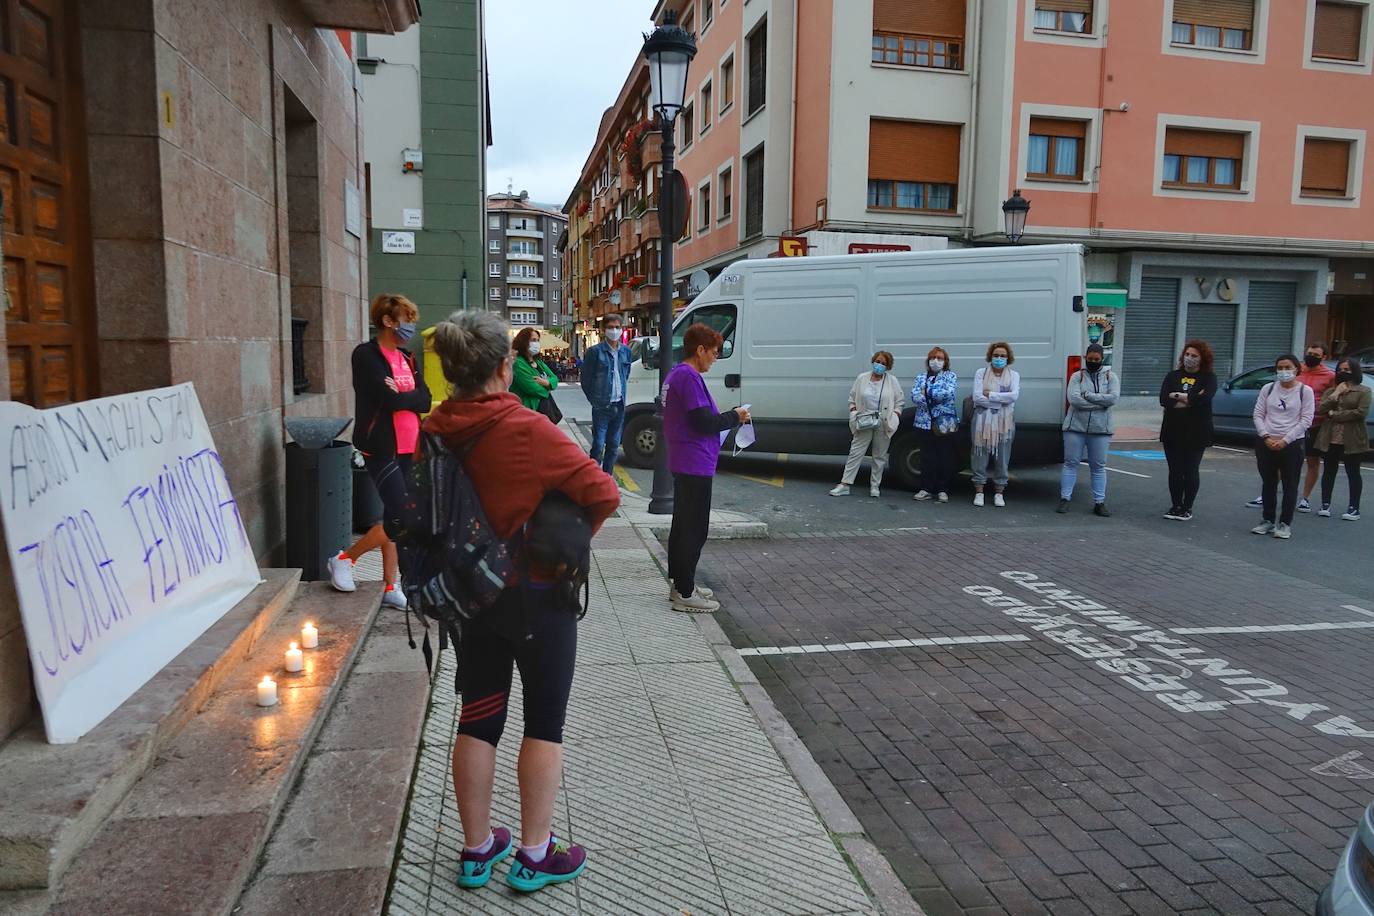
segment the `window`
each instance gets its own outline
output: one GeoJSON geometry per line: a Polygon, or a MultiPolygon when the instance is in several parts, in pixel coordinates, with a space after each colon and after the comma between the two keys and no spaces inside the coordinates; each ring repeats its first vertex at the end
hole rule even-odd
{"type": "Polygon", "coordinates": [[[719,173],[718,182],[720,190],[719,213],[719,220],[723,222],[731,218],[732,214],[732,195],[733,191],[732,184],[732,169],[728,168],[719,173]]]}
{"type": "Polygon", "coordinates": [[[494,239],[489,241],[489,251],[492,253],[499,253],[501,250],[501,244],[499,240],[494,239]]]}
{"type": "Polygon", "coordinates": [[[559,302],[559,291],[555,289],[552,292],[552,299],[551,301],[555,304],[559,302]]]}
{"type": "Polygon", "coordinates": [[[691,101],[683,106],[681,117],[682,131],[682,147],[684,150],[692,145],[694,137],[694,105],[691,101]]]}
{"type": "Polygon", "coordinates": [[[1275,380],[1276,373],[1273,367],[1263,367],[1246,373],[1234,379],[1231,384],[1234,390],[1253,390],[1257,391],[1275,380]]]}
{"type": "Polygon", "coordinates": [[[709,182],[698,189],[698,224],[701,231],[709,231],[711,227],[711,186],[709,182]]]}
{"type": "Polygon", "coordinates": [[[494,300],[500,300],[500,291],[499,287],[493,287],[489,289],[489,299],[494,300]]]}
{"type": "Polygon", "coordinates": [[[702,0],[702,9],[703,33],[711,26],[714,16],[714,0],[702,0]]]}
{"type": "Polygon", "coordinates": [[[495,230],[501,229],[501,216],[491,216],[489,219],[489,228],[495,230]]]}
{"type": "Polygon", "coordinates": [[[1034,28],[1038,30],[1085,34],[1092,32],[1093,0],[1036,0],[1034,16],[1034,28]]]}
{"type": "Polygon", "coordinates": [[[762,235],[764,227],[764,147],[760,147],[745,157],[744,162],[746,187],[745,238],[762,235]]]}
{"type": "Polygon", "coordinates": [[[1175,0],[1172,30],[1172,43],[1178,45],[1235,50],[1251,50],[1254,24],[1255,0],[1175,0]]]}
{"type": "Polygon", "coordinates": [[[1314,197],[1346,198],[1351,196],[1348,189],[1353,142],[1348,140],[1307,137],[1304,142],[1301,170],[1301,197],[1314,197]]]}
{"type": "Polygon", "coordinates": [[[700,95],[702,107],[701,112],[700,134],[705,134],[710,128],[712,121],[712,100],[713,92],[711,83],[708,81],[700,91],[700,95]]]}
{"type": "Polygon", "coordinates": [[[491,263],[489,266],[489,276],[494,277],[499,277],[500,275],[501,267],[499,263],[491,263]]]}
{"type": "Polygon", "coordinates": [[[1245,135],[1241,133],[1170,127],[1166,131],[1163,170],[1163,186],[1168,187],[1232,190],[1239,189],[1242,159],[1244,154],[1245,135]]]}
{"type": "Polygon", "coordinates": [[[560,276],[560,271],[559,266],[555,265],[551,267],[551,278],[554,280],[559,280],[560,276]]]}
{"type": "Polygon", "coordinates": [[[875,118],[870,120],[868,203],[869,208],[943,212],[954,212],[958,187],[961,127],[957,125],[902,121],[875,118]]]}
{"type": "Polygon", "coordinates": [[[1365,6],[1320,0],[1316,3],[1312,45],[1312,57],[1321,59],[1355,62],[1359,61],[1363,35],[1365,6]]]}
{"type": "Polygon", "coordinates": [[[1029,130],[1026,173],[1028,178],[1055,180],[1083,180],[1084,150],[1087,126],[1086,122],[1051,118],[1031,117],[1029,130]]]}
{"type": "Polygon", "coordinates": [[[872,41],[872,63],[959,70],[963,68],[963,49],[966,15],[966,0],[926,0],[920,3],[902,2],[898,0],[874,0],[874,27],[872,41]]]}
{"type": "Polygon", "coordinates": [[[696,323],[704,324],[721,334],[723,341],[720,356],[727,359],[733,351],[734,345],[733,337],[737,324],[737,310],[734,304],[711,304],[690,312],[687,317],[677,323],[674,330],[672,343],[675,363],[682,361],[685,332],[687,328],[696,323]]]}
{"type": "Polygon", "coordinates": [[[763,107],[766,101],[767,28],[766,21],[758,26],[747,38],[747,114],[751,115],[763,107]]]}
{"type": "Polygon", "coordinates": [[[510,323],[514,326],[533,326],[538,324],[539,320],[539,313],[535,311],[514,310],[510,312],[510,323]]]}
{"type": "Polygon", "coordinates": [[[720,97],[720,113],[724,114],[732,105],[734,101],[734,58],[732,54],[721,66],[720,73],[721,92],[720,97]]]}

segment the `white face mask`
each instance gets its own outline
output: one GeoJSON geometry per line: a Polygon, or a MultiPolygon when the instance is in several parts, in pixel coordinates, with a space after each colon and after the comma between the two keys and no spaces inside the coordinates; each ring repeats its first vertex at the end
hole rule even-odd
{"type": "Polygon", "coordinates": [[[607,341],[611,343],[620,343],[622,336],[622,330],[619,328],[608,328],[604,330],[604,335],[607,341]]]}
{"type": "Polygon", "coordinates": [[[934,358],[928,361],[929,368],[933,371],[939,372],[944,369],[944,359],[934,358]]]}
{"type": "Polygon", "coordinates": [[[1294,381],[1297,377],[1297,373],[1296,370],[1277,370],[1277,379],[1282,383],[1286,383],[1294,381]]]}
{"type": "Polygon", "coordinates": [[[528,353],[532,356],[539,355],[541,345],[539,340],[535,339],[529,342],[528,347],[528,353]]]}

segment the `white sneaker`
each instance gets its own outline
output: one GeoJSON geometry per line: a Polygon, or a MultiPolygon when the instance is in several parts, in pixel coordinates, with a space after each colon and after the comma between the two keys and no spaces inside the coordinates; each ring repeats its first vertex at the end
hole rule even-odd
{"type": "Polygon", "coordinates": [[[949,500],[949,495],[945,492],[940,492],[937,496],[938,501],[942,503],[947,503],[949,500]]]}
{"type": "Polygon", "coordinates": [[[933,496],[926,490],[921,490],[914,494],[913,499],[917,501],[929,501],[933,496]]]}
{"type": "Polygon", "coordinates": [[[1263,497],[1257,497],[1246,504],[1246,506],[1249,507],[1261,508],[1263,505],[1263,497]]]}
{"type": "Polygon", "coordinates": [[[1361,517],[1358,509],[1351,509],[1343,514],[1341,518],[1348,521],[1358,521],[1361,517]]]}
{"type": "Polygon", "coordinates": [[[1320,517],[1328,518],[1331,517],[1331,512],[1329,504],[1322,506],[1316,514],[1320,517]]]}
{"type": "Polygon", "coordinates": [[[870,498],[879,498],[881,494],[880,493],[880,487],[870,486],[870,498]]]}
{"type": "Polygon", "coordinates": [[[985,504],[985,494],[980,491],[973,496],[973,505],[976,507],[983,507],[985,504]]]}
{"type": "Polygon", "coordinates": [[[692,596],[685,598],[675,592],[673,594],[671,606],[673,610],[686,613],[713,613],[720,608],[720,603],[701,594],[698,588],[692,596]]]}
{"type": "Polygon", "coordinates": [[[1274,533],[1275,529],[1274,523],[1265,521],[1251,529],[1252,533],[1258,535],[1270,535],[1274,533]]]}
{"type": "Polygon", "coordinates": [[[356,585],[353,575],[353,562],[344,555],[341,552],[328,560],[327,566],[332,586],[337,590],[344,592],[356,592],[356,585]]]}
{"type": "Polygon", "coordinates": [[[1301,498],[1297,505],[1297,511],[1305,513],[1311,513],[1311,506],[1308,498],[1301,498]]]}
{"type": "Polygon", "coordinates": [[[828,492],[831,497],[840,497],[848,495],[850,492],[850,486],[841,483],[828,492]]]}
{"type": "MultiPolygon", "coordinates": [[[[712,589],[702,585],[696,585],[694,588],[694,596],[702,597],[709,600],[714,598],[714,593],[712,589]]],[[[670,589],[669,600],[670,602],[678,599],[679,595],[675,587],[670,589]]]]}
{"type": "Polygon", "coordinates": [[[1287,539],[1291,538],[1291,529],[1289,525],[1281,523],[1279,523],[1274,529],[1272,536],[1278,539],[1287,539]]]}
{"type": "Polygon", "coordinates": [[[1002,508],[1006,505],[1004,497],[1002,493],[994,493],[994,506],[997,507],[1002,508]]]}
{"type": "Polygon", "coordinates": [[[408,602],[404,594],[398,586],[384,591],[382,601],[382,606],[404,611],[408,608],[408,602]]]}

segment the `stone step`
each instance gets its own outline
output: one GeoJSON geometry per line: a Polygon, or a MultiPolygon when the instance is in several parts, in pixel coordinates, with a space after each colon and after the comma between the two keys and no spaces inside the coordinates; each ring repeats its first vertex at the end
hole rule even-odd
{"type": "Polygon", "coordinates": [[[335,592],[325,583],[302,584],[292,604],[263,634],[249,654],[233,666],[200,710],[158,754],[152,765],[100,827],[54,889],[26,902],[28,911],[66,916],[175,913],[187,916],[223,916],[231,912],[284,805],[379,608],[381,585],[363,585],[351,595],[335,592]],[[283,653],[308,619],[320,628],[320,648],[306,652],[305,671],[292,676],[282,671],[283,653]],[[266,709],[256,705],[256,683],[268,672],[278,681],[280,704],[266,709]]]}
{"type": "Polygon", "coordinates": [[[159,754],[285,612],[298,590],[300,570],[262,570],[263,582],[104,721],[75,744],[48,745],[41,722],[37,718],[0,747],[0,812],[0,890],[46,888],[55,884],[69,864],[159,754]]]}

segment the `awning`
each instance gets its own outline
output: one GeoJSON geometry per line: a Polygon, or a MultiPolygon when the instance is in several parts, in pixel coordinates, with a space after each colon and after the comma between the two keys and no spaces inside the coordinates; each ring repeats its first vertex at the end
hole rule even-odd
{"type": "Polygon", "coordinates": [[[1126,308],[1128,299],[1128,292],[1126,288],[1118,284],[1112,283],[1097,283],[1089,282],[1087,286],[1087,308],[1092,309],[1105,309],[1126,308]]]}
{"type": "Polygon", "coordinates": [[[541,352],[556,352],[566,350],[570,347],[556,331],[545,329],[540,329],[540,344],[541,352]]]}

